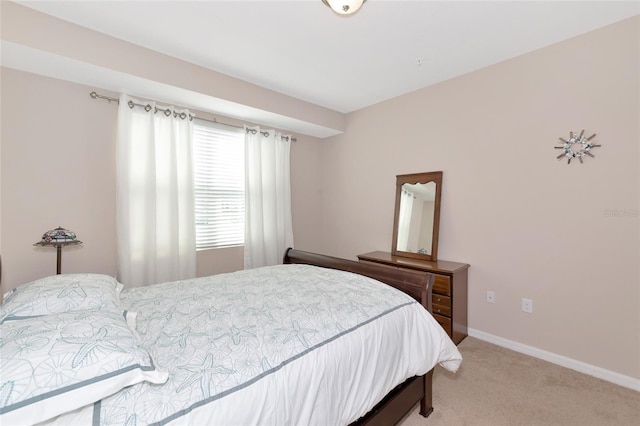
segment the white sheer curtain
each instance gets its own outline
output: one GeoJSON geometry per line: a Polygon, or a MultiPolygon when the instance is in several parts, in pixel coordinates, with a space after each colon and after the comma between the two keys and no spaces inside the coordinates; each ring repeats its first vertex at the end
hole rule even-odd
{"type": "Polygon", "coordinates": [[[291,210],[290,179],[290,149],[291,137],[271,130],[262,130],[258,127],[245,127],[246,134],[245,141],[245,228],[244,269],[280,264],[286,247],[293,247],[293,236],[291,210]]]}
{"type": "Polygon", "coordinates": [[[117,167],[117,192],[116,213],[118,264],[118,280],[128,286],[140,286],[195,277],[196,271],[192,143],[192,121],[187,110],[178,111],[171,107],[160,106],[150,103],[148,108],[137,106],[131,107],[130,102],[147,105],[124,94],[120,98],[118,114],[117,167]]]}
{"type": "Polygon", "coordinates": [[[398,222],[397,250],[407,251],[408,242],[410,231],[410,225],[414,199],[413,194],[403,190],[401,195],[400,204],[400,210],[398,222]]]}

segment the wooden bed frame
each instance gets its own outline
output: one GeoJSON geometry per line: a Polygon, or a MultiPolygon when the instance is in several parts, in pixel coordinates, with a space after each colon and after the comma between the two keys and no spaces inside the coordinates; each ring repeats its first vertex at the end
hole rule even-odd
{"type": "MultiPolygon", "coordinates": [[[[381,265],[359,262],[297,250],[290,248],[285,251],[283,263],[288,264],[307,264],[322,267],[347,271],[367,276],[383,282],[408,294],[420,302],[431,313],[432,286],[434,278],[430,273],[396,269],[381,265]]],[[[404,418],[416,403],[420,402],[420,414],[425,417],[429,416],[433,410],[432,403],[432,379],[433,369],[426,374],[411,378],[396,387],[388,394],[368,413],[351,425],[394,425],[404,418]]]]}

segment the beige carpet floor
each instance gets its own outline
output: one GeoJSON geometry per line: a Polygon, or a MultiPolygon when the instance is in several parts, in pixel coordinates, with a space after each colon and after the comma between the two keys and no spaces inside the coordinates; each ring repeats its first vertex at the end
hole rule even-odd
{"type": "Polygon", "coordinates": [[[640,392],[623,387],[476,339],[468,337],[458,346],[464,360],[457,374],[452,374],[438,366],[434,372],[433,397],[434,412],[427,418],[420,416],[417,407],[401,422],[401,426],[516,426],[520,425],[547,426],[640,426],[640,392]]]}

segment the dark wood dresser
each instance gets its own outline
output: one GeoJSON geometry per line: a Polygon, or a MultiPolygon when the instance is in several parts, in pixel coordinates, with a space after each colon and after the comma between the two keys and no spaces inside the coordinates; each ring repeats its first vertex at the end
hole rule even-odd
{"type": "Polygon", "coordinates": [[[468,334],[467,330],[468,264],[440,260],[436,261],[430,261],[394,256],[390,252],[376,251],[356,256],[362,262],[370,262],[384,265],[395,268],[425,271],[433,274],[435,279],[432,294],[433,316],[447,332],[457,346],[468,334]]]}

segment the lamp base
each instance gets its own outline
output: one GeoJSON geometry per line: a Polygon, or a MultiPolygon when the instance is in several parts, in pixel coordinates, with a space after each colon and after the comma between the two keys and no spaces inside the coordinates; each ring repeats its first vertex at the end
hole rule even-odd
{"type": "Polygon", "coordinates": [[[59,245],[56,247],[57,251],[57,265],[56,274],[61,274],[61,259],[62,247],[63,246],[59,245]]]}

